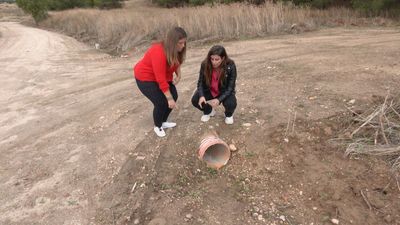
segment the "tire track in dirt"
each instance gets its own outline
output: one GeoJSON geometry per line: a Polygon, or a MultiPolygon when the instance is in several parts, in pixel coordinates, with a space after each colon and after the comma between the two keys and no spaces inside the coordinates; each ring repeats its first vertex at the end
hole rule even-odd
{"type": "MultiPolygon", "coordinates": [[[[118,167],[118,161],[125,158],[127,154],[145,134],[147,127],[141,124],[149,121],[136,119],[145,115],[142,107],[134,107],[131,102],[138,93],[133,83],[131,71],[126,69],[127,64],[133,64],[125,59],[114,59],[93,50],[69,37],[33,28],[25,27],[15,23],[1,23],[0,29],[3,35],[0,40],[0,66],[2,70],[0,75],[3,85],[0,95],[1,108],[0,133],[0,147],[2,156],[0,160],[1,181],[0,190],[0,224],[30,224],[34,221],[41,224],[88,223],[94,214],[97,202],[96,195],[102,185],[113,176],[118,167]]],[[[142,98],[136,104],[145,104],[142,98]]]]}

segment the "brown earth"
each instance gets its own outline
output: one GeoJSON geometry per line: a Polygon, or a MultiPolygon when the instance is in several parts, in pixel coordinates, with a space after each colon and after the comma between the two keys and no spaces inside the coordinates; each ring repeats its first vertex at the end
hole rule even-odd
{"type": "Polygon", "coordinates": [[[3,21],[0,25],[0,62],[2,87],[0,91],[0,224],[159,224],[332,224],[332,219],[337,219],[340,224],[400,224],[400,191],[387,163],[382,159],[370,157],[345,158],[342,150],[328,141],[340,135],[348,118],[347,107],[369,108],[375,96],[385,96],[388,91],[397,92],[400,80],[400,33],[398,28],[385,28],[329,29],[305,34],[279,36],[256,40],[223,43],[238,66],[237,95],[239,103],[233,126],[224,124],[222,107],[218,109],[217,115],[207,123],[200,123],[200,113],[191,106],[190,99],[195,87],[200,63],[210,46],[189,47],[187,60],[183,66],[183,78],[179,86],[178,110],[173,111],[170,119],[178,123],[177,127],[168,131],[165,138],[157,138],[152,131],[151,104],[140,94],[132,77],[131,66],[142,56],[142,52],[136,52],[129,58],[112,57],[98,52],[66,36],[3,21]],[[222,139],[238,148],[226,166],[217,171],[206,167],[197,157],[200,136],[214,130],[222,139]]]}

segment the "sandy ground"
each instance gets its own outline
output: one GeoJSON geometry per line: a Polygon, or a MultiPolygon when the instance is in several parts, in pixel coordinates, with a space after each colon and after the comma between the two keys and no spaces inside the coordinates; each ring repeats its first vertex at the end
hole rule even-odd
{"type": "Polygon", "coordinates": [[[396,28],[331,29],[298,35],[279,36],[258,40],[223,43],[238,66],[237,94],[239,103],[233,126],[224,125],[222,108],[208,123],[200,123],[200,113],[191,106],[190,98],[195,87],[200,63],[210,46],[189,47],[187,60],[183,66],[183,78],[179,86],[179,109],[172,112],[171,119],[178,123],[178,127],[168,131],[164,139],[156,138],[152,131],[151,105],[139,92],[132,76],[131,66],[141,57],[142,53],[135,53],[129,58],[110,57],[63,35],[24,26],[10,22],[0,22],[0,77],[2,84],[0,91],[0,224],[225,224],[332,224],[331,219],[337,219],[342,224],[400,224],[400,193],[386,163],[381,159],[366,157],[344,158],[341,150],[329,144],[327,140],[339,136],[347,107],[368,108],[375,96],[385,96],[388,91],[397,92],[400,80],[400,30],[396,28]],[[229,144],[234,143],[239,150],[233,153],[228,165],[217,171],[207,168],[196,156],[201,136],[213,130],[229,144]],[[360,192],[365,194],[373,206],[370,210],[360,192]],[[351,99],[355,99],[355,104],[349,105],[351,99]],[[288,120],[291,128],[287,129],[288,120]]]}

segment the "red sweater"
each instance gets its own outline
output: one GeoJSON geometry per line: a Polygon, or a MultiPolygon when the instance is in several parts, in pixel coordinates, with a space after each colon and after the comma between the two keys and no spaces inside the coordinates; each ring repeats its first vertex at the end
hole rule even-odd
{"type": "Polygon", "coordinates": [[[134,67],[134,74],[135,78],[141,81],[154,81],[158,83],[160,89],[164,92],[169,91],[169,86],[168,82],[173,81],[173,74],[177,69],[180,65],[170,66],[168,65],[167,58],[164,49],[163,45],[160,43],[156,43],[151,46],[147,51],[144,56],[134,67]]]}

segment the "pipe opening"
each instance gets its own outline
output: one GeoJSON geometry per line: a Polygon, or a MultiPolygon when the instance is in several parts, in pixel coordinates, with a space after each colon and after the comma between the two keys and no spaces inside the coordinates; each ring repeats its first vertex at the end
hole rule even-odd
{"type": "Polygon", "coordinates": [[[229,159],[230,153],[229,149],[226,148],[226,145],[222,144],[214,144],[207,148],[203,157],[203,162],[204,160],[207,164],[216,165],[221,165],[219,164],[225,165],[229,159]]]}
{"type": "Polygon", "coordinates": [[[218,169],[223,166],[226,165],[230,157],[230,150],[228,145],[222,140],[216,136],[214,135],[210,135],[208,136],[202,140],[199,150],[199,158],[203,161],[210,167],[218,169]]]}

